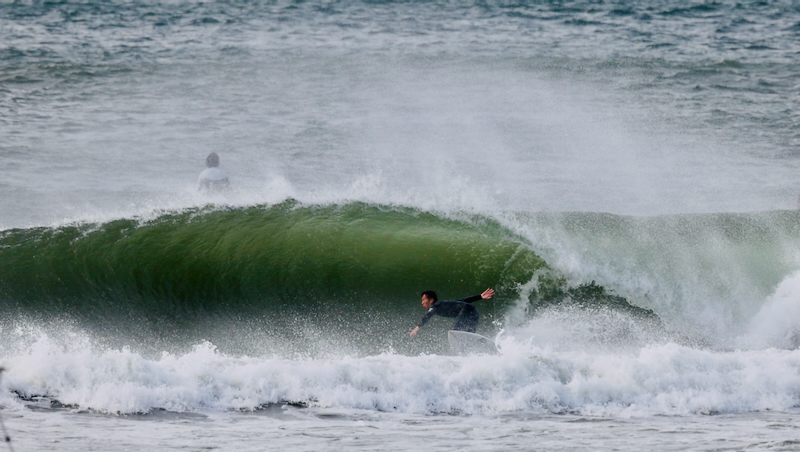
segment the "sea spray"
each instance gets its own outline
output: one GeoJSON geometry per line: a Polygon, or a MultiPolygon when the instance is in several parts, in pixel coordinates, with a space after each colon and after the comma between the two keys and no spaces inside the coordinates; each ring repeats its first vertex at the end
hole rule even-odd
{"type": "Polygon", "coordinates": [[[772,347],[790,349],[797,349],[800,345],[800,271],[790,275],[778,286],[773,294],[767,298],[762,308],[752,319],[746,332],[736,340],[735,344],[739,347],[746,348],[759,348],[772,347]]]}
{"type": "MultiPolygon", "coordinates": [[[[751,213],[727,213],[694,215],[666,215],[654,217],[638,217],[586,212],[548,213],[512,213],[502,216],[501,223],[533,244],[532,248],[555,272],[544,273],[546,278],[566,278],[566,292],[595,281],[608,296],[620,296],[633,306],[653,311],[670,331],[699,343],[727,349],[735,346],[736,339],[748,331],[750,322],[781,283],[800,268],[800,213],[793,211],[767,211],[751,213]]],[[[563,287],[555,283],[550,288],[563,287]]]]}

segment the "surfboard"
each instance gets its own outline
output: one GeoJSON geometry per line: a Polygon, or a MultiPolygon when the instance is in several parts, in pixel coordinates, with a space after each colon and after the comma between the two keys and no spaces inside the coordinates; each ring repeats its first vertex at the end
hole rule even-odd
{"type": "Polygon", "coordinates": [[[493,340],[478,334],[462,331],[450,330],[448,333],[448,340],[453,353],[460,356],[483,354],[490,354],[495,355],[500,353],[493,340]]]}

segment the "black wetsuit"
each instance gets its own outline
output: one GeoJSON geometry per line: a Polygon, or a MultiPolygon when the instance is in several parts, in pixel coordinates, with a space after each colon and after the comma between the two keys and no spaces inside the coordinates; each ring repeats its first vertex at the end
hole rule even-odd
{"type": "Polygon", "coordinates": [[[481,299],[481,295],[477,295],[459,300],[438,300],[433,303],[419,323],[418,327],[422,328],[433,315],[455,318],[454,322],[451,329],[454,330],[470,332],[474,333],[476,331],[479,319],[479,314],[477,308],[470,303],[481,299]]]}

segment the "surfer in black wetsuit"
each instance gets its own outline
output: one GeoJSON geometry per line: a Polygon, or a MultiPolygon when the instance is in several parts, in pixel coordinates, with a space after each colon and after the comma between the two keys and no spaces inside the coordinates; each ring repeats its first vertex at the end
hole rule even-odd
{"type": "Polygon", "coordinates": [[[490,288],[483,292],[482,294],[458,300],[439,300],[434,291],[424,291],[421,296],[422,306],[428,310],[419,323],[410,333],[411,338],[416,336],[419,331],[433,315],[455,318],[451,330],[464,331],[474,333],[476,330],[479,318],[478,310],[471,303],[483,299],[490,299],[494,294],[494,290],[490,288]]]}

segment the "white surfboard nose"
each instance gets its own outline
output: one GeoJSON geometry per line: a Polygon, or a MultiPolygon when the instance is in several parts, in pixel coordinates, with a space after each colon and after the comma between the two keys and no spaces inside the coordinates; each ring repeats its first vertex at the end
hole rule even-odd
{"type": "Polygon", "coordinates": [[[495,355],[500,353],[493,340],[479,334],[454,330],[448,332],[448,339],[451,349],[454,354],[461,356],[484,354],[490,354],[495,355]]]}

